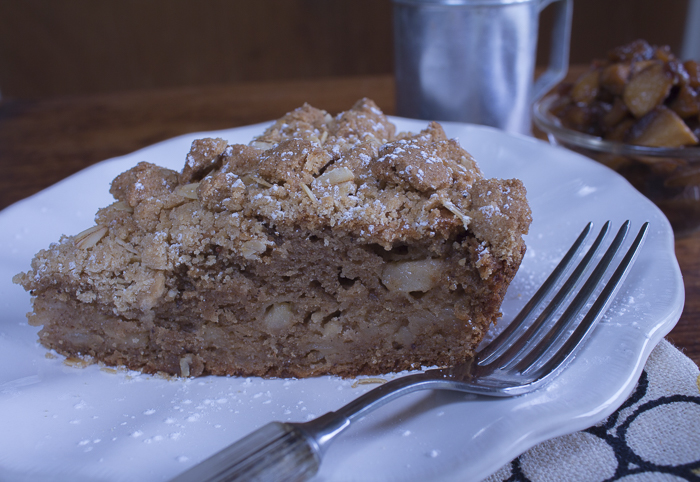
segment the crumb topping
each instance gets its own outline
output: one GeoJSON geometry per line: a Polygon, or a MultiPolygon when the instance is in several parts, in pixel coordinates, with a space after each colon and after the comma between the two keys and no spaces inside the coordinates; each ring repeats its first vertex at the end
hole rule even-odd
{"type": "Polygon", "coordinates": [[[35,257],[31,270],[14,278],[30,291],[65,282],[79,286],[79,296],[87,303],[103,297],[121,316],[153,306],[159,300],[173,299],[177,293],[165,282],[166,274],[185,269],[191,273],[216,263],[216,253],[225,250],[240,261],[241,270],[249,263],[269,263],[270,253],[285,249],[279,238],[285,233],[303,233],[315,237],[348,236],[362,244],[377,244],[387,249],[417,240],[434,240],[437,246],[468,232],[478,240],[482,276],[487,276],[491,258],[508,262],[521,256],[522,240],[531,220],[524,185],[518,180],[485,179],[473,158],[454,139],[448,139],[439,123],[432,123],[418,134],[400,133],[372,101],[364,98],[347,111],[334,117],[307,104],[285,115],[247,145],[230,145],[224,139],[200,139],[193,142],[181,173],[143,162],[114,179],[110,191],[117,202],[98,211],[95,226],[75,236],[65,236],[35,257]]]}

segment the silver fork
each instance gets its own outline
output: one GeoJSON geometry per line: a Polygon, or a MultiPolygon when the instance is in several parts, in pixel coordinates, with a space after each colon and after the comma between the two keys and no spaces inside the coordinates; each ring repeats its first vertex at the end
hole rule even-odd
{"type": "Polygon", "coordinates": [[[630,223],[626,220],[594,268],[588,269],[610,228],[610,222],[605,223],[596,238],[575,267],[571,267],[592,228],[591,222],[586,226],[562,260],[532,298],[502,333],[467,362],[448,368],[433,369],[392,380],[364,394],[336,411],[328,413],[306,423],[287,423],[271,422],[178,476],[171,482],[200,481],[303,481],[313,476],[318,470],[321,460],[331,441],[354,422],[381,406],[405,394],[424,389],[443,389],[496,397],[507,397],[521,395],[538,389],[555,377],[568,363],[611,303],[645,239],[648,223],[643,225],[615,270],[600,290],[614,258],[628,232],[630,223]],[[553,295],[549,296],[566,272],[569,277],[553,295]],[[582,276],[590,272],[588,279],[578,288],[582,276]],[[547,299],[548,303],[543,309],[539,308],[547,299]]]}

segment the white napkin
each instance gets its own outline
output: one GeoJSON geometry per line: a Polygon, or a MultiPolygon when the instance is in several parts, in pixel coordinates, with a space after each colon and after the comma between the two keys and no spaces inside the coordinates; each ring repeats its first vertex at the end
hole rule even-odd
{"type": "Polygon", "coordinates": [[[627,482],[700,480],[700,379],[698,366],[664,339],[652,352],[635,389],[625,403],[605,421],[588,429],[541,443],[503,467],[484,482],[523,481],[540,482],[583,481],[590,482],[623,480],[627,482]]]}

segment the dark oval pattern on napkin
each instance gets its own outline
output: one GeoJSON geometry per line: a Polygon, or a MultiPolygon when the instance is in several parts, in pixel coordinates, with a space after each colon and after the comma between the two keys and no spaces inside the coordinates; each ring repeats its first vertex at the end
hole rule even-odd
{"type": "Polygon", "coordinates": [[[520,456],[488,478],[486,482],[532,482],[577,481],[596,482],[623,481],[627,482],[700,480],[700,379],[698,367],[667,341],[663,340],[651,354],[634,391],[622,406],[606,420],[585,430],[541,443],[520,456]]]}

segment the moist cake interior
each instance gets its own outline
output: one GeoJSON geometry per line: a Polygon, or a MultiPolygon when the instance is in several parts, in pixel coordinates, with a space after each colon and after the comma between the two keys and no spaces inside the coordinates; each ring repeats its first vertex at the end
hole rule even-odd
{"type": "Polygon", "coordinates": [[[248,144],[230,144],[224,139],[195,140],[180,173],[144,161],[116,178],[110,188],[116,202],[98,211],[95,226],[75,236],[65,236],[35,256],[30,270],[14,279],[33,294],[33,311],[28,315],[31,325],[43,326],[38,335],[42,344],[64,355],[86,357],[111,365],[181,376],[234,375],[277,377],[378,374],[426,366],[454,364],[469,357],[490,326],[498,320],[500,304],[525,252],[524,238],[531,220],[525,190],[520,180],[485,179],[473,158],[435,122],[416,134],[400,133],[372,101],[364,98],[349,110],[335,116],[306,105],[284,116],[248,144]]]}

